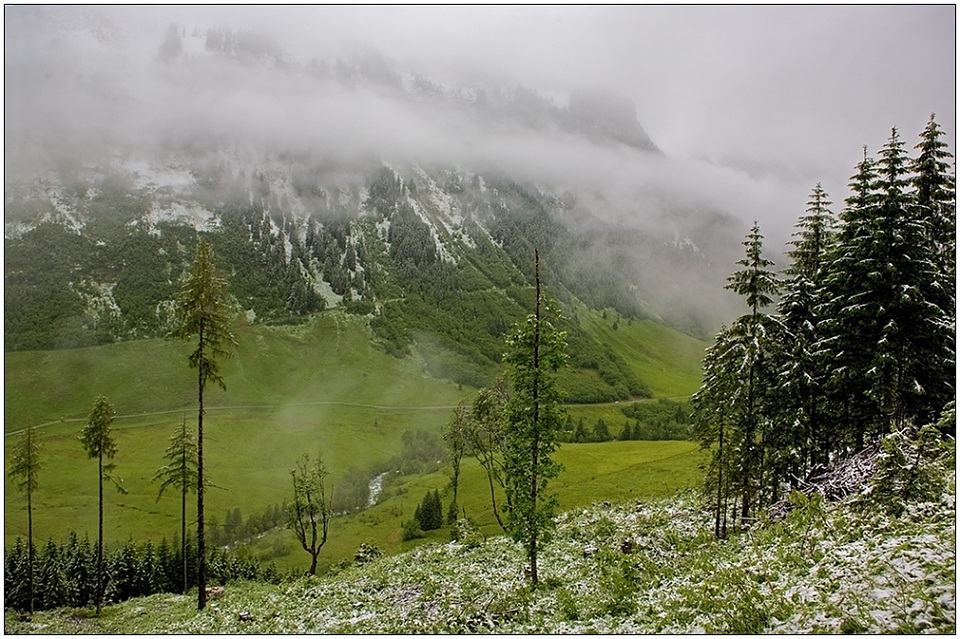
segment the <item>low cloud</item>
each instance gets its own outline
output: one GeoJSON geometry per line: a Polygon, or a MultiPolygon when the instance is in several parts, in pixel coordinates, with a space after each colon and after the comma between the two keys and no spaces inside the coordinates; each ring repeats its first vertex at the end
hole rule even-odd
{"type": "Polygon", "coordinates": [[[63,8],[5,7],[5,165],[10,176],[23,166],[39,167],[57,155],[91,157],[108,148],[143,154],[209,139],[271,152],[309,153],[333,161],[352,162],[375,155],[391,163],[449,163],[480,171],[495,169],[516,177],[580,193],[601,193],[611,215],[640,224],[665,206],[722,210],[748,223],[756,218],[777,243],[786,241],[813,185],[820,180],[839,203],[865,143],[878,150],[895,124],[910,147],[932,110],[954,141],[954,7],[234,7],[63,8]],[[531,126],[438,101],[413,99],[378,83],[347,84],[310,75],[311,59],[329,61],[374,50],[396,71],[419,73],[430,80],[473,86],[527,86],[560,103],[578,86],[605,86],[635,103],[641,125],[664,153],[660,155],[546,126],[531,126]],[[207,28],[256,29],[272,38],[289,57],[288,69],[205,56],[163,64],[157,57],[169,24],[177,24],[187,39],[205,34],[207,28]]]}

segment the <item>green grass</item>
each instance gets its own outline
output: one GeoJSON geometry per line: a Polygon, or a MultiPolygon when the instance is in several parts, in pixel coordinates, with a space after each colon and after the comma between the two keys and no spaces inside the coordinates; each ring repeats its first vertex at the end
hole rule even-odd
{"type": "MultiPolygon", "coordinates": [[[[350,468],[388,459],[399,450],[401,433],[419,428],[439,433],[453,405],[471,393],[451,383],[430,378],[411,360],[399,360],[383,354],[372,344],[363,322],[339,313],[326,313],[299,327],[238,327],[238,355],[224,365],[227,393],[212,385],[208,390],[205,438],[208,477],[220,488],[209,491],[207,512],[222,521],[225,511],[239,506],[245,516],[288,498],[289,469],[300,454],[322,451],[334,479],[350,468]]],[[[43,444],[40,488],[35,497],[35,529],[38,535],[58,538],[70,529],[96,531],[96,464],[86,458],[77,438],[97,393],[103,393],[115,406],[119,415],[113,426],[118,445],[117,472],[130,494],[106,493],[107,539],[171,535],[179,522],[179,498],[168,494],[155,504],[158,486],[150,480],[164,463],[163,452],[182,418],[196,424],[195,371],[187,367],[187,344],[152,340],[91,348],[5,355],[5,471],[18,428],[39,421],[43,444]]],[[[26,532],[24,499],[14,491],[5,491],[5,545],[26,532]]]]}
{"type": "Polygon", "coordinates": [[[941,466],[944,493],[931,501],[911,501],[901,515],[856,507],[851,499],[835,503],[812,499],[775,523],[762,522],[719,541],[712,533],[712,515],[691,495],[572,509],[560,515],[553,539],[539,549],[541,585],[532,589],[522,570],[527,558],[521,545],[502,537],[456,544],[430,543],[406,553],[347,568],[330,575],[271,583],[234,581],[200,613],[196,610],[196,591],[186,595],[160,594],[106,606],[99,617],[91,608],[62,608],[29,615],[7,610],[3,629],[10,634],[419,634],[488,633],[506,635],[547,634],[682,634],[769,635],[850,634],[956,634],[956,542],[955,473],[941,466]]]}
{"type": "Polygon", "coordinates": [[[655,398],[668,398],[687,397],[696,392],[702,381],[702,360],[708,343],[649,320],[630,320],[618,317],[616,312],[608,309],[607,318],[603,318],[602,313],[577,309],[577,316],[585,329],[601,343],[610,348],[623,358],[634,372],[647,386],[655,398]],[[612,328],[615,321],[618,328],[612,328]]]}
{"type": "MultiPolygon", "coordinates": [[[[676,441],[653,442],[630,441],[592,444],[564,444],[555,456],[565,469],[550,485],[549,490],[557,496],[561,511],[580,508],[604,501],[619,502],[637,499],[649,500],[662,498],[699,485],[702,480],[701,456],[696,443],[676,441]]],[[[450,475],[446,470],[428,475],[408,476],[385,488],[384,497],[376,506],[353,515],[335,518],[330,525],[330,537],[319,558],[320,571],[344,558],[352,558],[361,540],[374,544],[389,554],[401,552],[430,541],[449,541],[449,529],[430,531],[421,539],[403,542],[400,537],[403,522],[413,518],[413,513],[427,491],[439,489],[445,514],[451,500],[450,475]]],[[[457,502],[484,535],[493,536],[503,534],[491,510],[489,488],[485,472],[473,458],[463,461],[457,502]]],[[[290,532],[284,531],[268,535],[251,546],[255,553],[282,568],[306,569],[310,558],[299,546],[290,532]],[[285,556],[272,556],[282,546],[291,551],[285,556]]],[[[497,488],[498,505],[504,503],[503,492],[497,488]]]]}
{"type": "MultiPolygon", "coordinates": [[[[300,327],[237,326],[237,356],[223,364],[227,392],[212,385],[206,394],[205,446],[208,478],[217,486],[207,493],[207,517],[223,523],[226,511],[239,507],[245,518],[290,497],[289,470],[301,454],[322,451],[335,484],[352,465],[363,469],[399,453],[403,431],[421,429],[439,434],[456,402],[471,398],[476,390],[427,376],[422,359],[389,357],[375,346],[364,320],[334,310],[314,317],[300,327]]],[[[62,541],[71,530],[96,536],[96,463],[86,458],[77,438],[97,394],[103,394],[116,406],[117,471],[129,493],[124,496],[109,488],[105,500],[105,533],[108,541],[172,537],[179,528],[179,497],[169,492],[157,502],[156,470],[165,463],[163,452],[181,420],[196,422],[196,373],[187,366],[188,343],[147,340],[80,349],[5,353],[5,471],[19,430],[31,423],[41,425],[43,467],[34,503],[35,535],[62,541]]],[[[599,445],[565,445],[557,456],[567,469],[554,484],[563,507],[574,507],[598,501],[665,494],[693,484],[698,472],[693,444],[680,442],[618,442],[599,445]]],[[[415,544],[399,540],[401,524],[410,519],[425,490],[445,487],[445,473],[405,478],[385,494],[383,503],[360,514],[338,518],[321,558],[329,563],[352,555],[360,541],[368,540],[393,553],[415,544]]],[[[659,396],[689,391],[690,376],[660,374],[672,355],[689,358],[697,342],[667,329],[636,321],[613,332],[595,312],[586,321],[604,340],[612,335],[626,360],[659,396]],[[655,338],[653,349],[634,341],[655,338]]],[[[476,462],[468,461],[462,477],[460,503],[488,535],[500,531],[489,509],[487,482],[476,462]]],[[[261,539],[255,550],[263,556],[274,556],[280,566],[296,567],[305,555],[286,532],[261,539]]],[[[26,534],[25,497],[8,488],[4,500],[4,545],[26,534]]],[[[614,435],[623,426],[618,404],[571,408],[571,412],[601,410],[614,435]]]]}

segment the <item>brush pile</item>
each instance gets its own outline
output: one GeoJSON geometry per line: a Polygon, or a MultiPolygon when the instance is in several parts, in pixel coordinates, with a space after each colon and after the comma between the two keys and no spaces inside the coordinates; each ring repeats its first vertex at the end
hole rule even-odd
{"type": "MultiPolygon", "coordinates": [[[[877,471],[877,460],[881,453],[881,445],[871,444],[859,452],[831,466],[815,465],[805,478],[799,480],[795,489],[808,497],[814,494],[819,494],[829,501],[839,501],[862,490],[877,471]]],[[[771,522],[782,520],[794,506],[786,497],[772,506],[768,512],[768,517],[771,522]]]]}

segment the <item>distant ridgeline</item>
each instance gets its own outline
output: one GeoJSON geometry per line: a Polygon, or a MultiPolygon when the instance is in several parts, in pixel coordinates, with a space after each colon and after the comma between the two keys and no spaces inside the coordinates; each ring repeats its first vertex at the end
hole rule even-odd
{"type": "MultiPolygon", "coordinates": [[[[591,214],[575,202],[498,177],[410,167],[402,172],[378,163],[365,170],[350,171],[289,161],[268,163],[261,169],[238,169],[225,158],[217,163],[179,168],[116,164],[110,169],[63,172],[6,188],[5,247],[5,351],[66,348],[165,335],[171,318],[173,297],[200,235],[212,242],[220,265],[226,272],[238,310],[249,322],[298,323],[310,314],[336,306],[369,318],[372,330],[387,352],[402,356],[415,342],[443,348],[423,350],[433,373],[465,383],[487,384],[502,354],[505,331],[532,308],[532,250],[538,246],[543,257],[543,278],[550,293],[565,303],[581,302],[595,309],[611,307],[623,316],[665,321],[702,335],[716,323],[681,308],[673,318],[664,308],[652,309],[628,274],[637,264],[631,252],[669,267],[687,264],[694,271],[708,266],[699,252],[640,233],[616,251],[600,249],[617,230],[596,221],[597,232],[569,231],[572,215],[582,221],[591,214]],[[431,360],[433,350],[443,351],[444,357],[431,360]]],[[[610,400],[646,394],[643,386],[618,356],[588,335],[573,317],[565,323],[574,367],[594,369],[610,388],[591,400],[610,400]]]]}

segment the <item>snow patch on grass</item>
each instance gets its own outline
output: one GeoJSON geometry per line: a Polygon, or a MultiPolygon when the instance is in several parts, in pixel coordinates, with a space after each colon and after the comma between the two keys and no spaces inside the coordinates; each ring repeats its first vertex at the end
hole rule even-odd
{"type": "Polygon", "coordinates": [[[507,537],[492,537],[481,543],[455,542],[426,544],[407,553],[348,566],[329,576],[304,578],[280,584],[234,583],[204,613],[196,614],[194,598],[161,595],[114,605],[102,619],[85,619],[80,627],[72,626],[67,612],[40,613],[26,624],[7,614],[8,632],[231,633],[498,633],[502,634],[671,633],[952,633],[956,627],[955,483],[952,479],[942,500],[913,505],[899,518],[819,501],[793,511],[782,521],[722,540],[713,538],[710,515],[691,494],[666,501],[601,505],[559,515],[553,541],[541,553],[541,586],[531,590],[523,571],[524,548],[507,537]]]}

